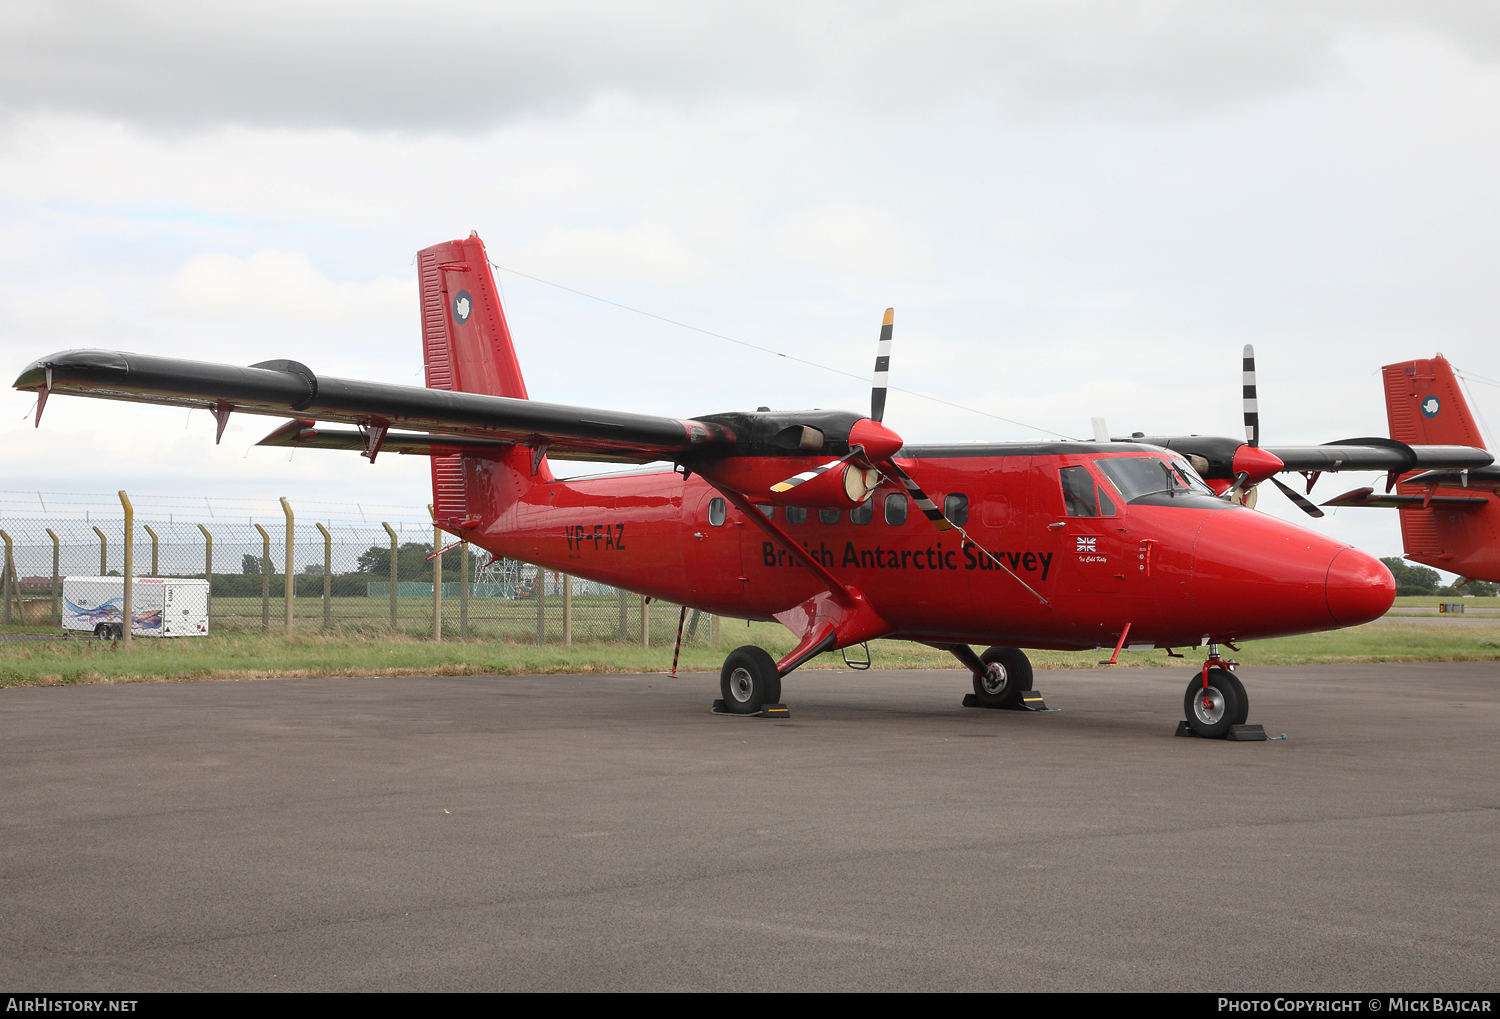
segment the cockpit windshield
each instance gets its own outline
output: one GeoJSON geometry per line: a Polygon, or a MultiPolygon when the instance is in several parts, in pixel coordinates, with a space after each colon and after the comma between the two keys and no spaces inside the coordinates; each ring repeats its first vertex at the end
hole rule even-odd
{"type": "Polygon", "coordinates": [[[1174,495],[1215,495],[1186,460],[1174,457],[1163,458],[1148,456],[1099,457],[1094,462],[1129,504],[1147,495],[1161,494],[1174,495]]]}

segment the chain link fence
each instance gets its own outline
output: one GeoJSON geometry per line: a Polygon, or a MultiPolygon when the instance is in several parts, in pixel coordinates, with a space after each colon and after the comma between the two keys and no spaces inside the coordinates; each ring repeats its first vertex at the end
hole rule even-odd
{"type": "MultiPolygon", "coordinates": [[[[140,577],[209,579],[210,630],[280,632],[289,624],[298,631],[395,632],[432,639],[474,639],[546,644],[593,642],[669,645],[676,639],[679,606],[647,602],[638,594],[512,560],[496,559],[464,542],[433,558],[434,540],[454,541],[427,524],[410,521],[293,523],[289,547],[286,520],[230,522],[144,519],[138,509],[134,519],[133,574],[140,577]],[[288,568],[292,575],[290,607],[286,596],[288,568]]],[[[105,516],[96,511],[82,519],[6,516],[0,520],[5,560],[0,582],[4,626],[60,626],[68,607],[62,596],[62,580],[69,576],[122,575],[124,562],[124,512],[105,516]]],[[[719,621],[690,609],[683,630],[684,645],[717,642],[719,621]]]]}

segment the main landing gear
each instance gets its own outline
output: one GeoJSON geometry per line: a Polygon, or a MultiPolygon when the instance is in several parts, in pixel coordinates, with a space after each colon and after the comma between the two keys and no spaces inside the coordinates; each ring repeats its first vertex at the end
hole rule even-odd
{"type": "Polygon", "coordinates": [[[1237,663],[1219,658],[1218,644],[1209,644],[1209,655],[1200,673],[1190,681],[1184,695],[1185,726],[1190,732],[1178,732],[1206,738],[1222,739],[1230,736],[1237,726],[1244,726],[1248,715],[1248,698],[1243,686],[1233,672],[1237,663]]]}
{"type": "Polygon", "coordinates": [[[974,694],[964,696],[963,703],[965,707],[1035,711],[1049,711],[1040,693],[1032,689],[1033,673],[1031,664],[1025,653],[1016,647],[992,646],[979,656],[968,644],[943,644],[930,645],[950,652],[972,673],[974,694]]]}
{"type": "Polygon", "coordinates": [[[995,709],[1015,709],[1021,705],[1022,692],[1032,690],[1033,674],[1031,665],[1026,655],[1019,648],[996,646],[988,649],[979,657],[984,669],[983,673],[975,673],[973,680],[974,696],[979,707],[995,709]]]}
{"type": "Polygon", "coordinates": [[[781,716],[786,714],[785,708],[780,705],[781,691],[781,677],[775,661],[768,652],[758,646],[748,645],[737,648],[727,657],[721,670],[721,686],[722,700],[715,704],[716,711],[721,707],[725,713],[749,715],[761,714],[779,708],[781,716]]]}

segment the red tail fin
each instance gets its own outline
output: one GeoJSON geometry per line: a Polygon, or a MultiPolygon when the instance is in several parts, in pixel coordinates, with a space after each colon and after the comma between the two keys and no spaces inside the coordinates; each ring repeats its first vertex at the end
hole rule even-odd
{"type": "Polygon", "coordinates": [[[418,256],[427,387],[523,399],[528,396],[483,243],[477,236],[424,248],[418,256]]]}
{"type": "MultiPolygon", "coordinates": [[[[1486,448],[1449,362],[1439,355],[1429,360],[1421,359],[1383,367],[1390,437],[1408,444],[1466,445],[1486,448]]],[[[1404,507],[1399,511],[1406,557],[1417,562],[1478,579],[1500,579],[1500,506],[1492,495],[1488,504],[1458,509],[1437,507],[1404,507]]],[[[1424,490],[1416,486],[1401,485],[1403,494],[1422,494],[1424,490]]],[[[1442,494],[1470,495],[1474,492],[1441,489],[1442,494]]]]}
{"type": "MultiPolygon", "coordinates": [[[[521,399],[529,398],[485,249],[478,235],[429,247],[418,253],[418,264],[426,385],[431,388],[521,399]]],[[[481,468],[484,461],[497,458],[456,455],[432,457],[434,516],[438,523],[457,534],[491,520],[535,481],[550,481],[552,476],[543,459],[532,476],[532,450],[519,448],[501,458],[509,469],[501,472],[503,481],[481,468]]]]}
{"type": "Polygon", "coordinates": [[[1383,367],[1390,437],[1410,445],[1463,445],[1486,448],[1457,380],[1447,360],[1440,355],[1429,360],[1421,359],[1383,367]]]}

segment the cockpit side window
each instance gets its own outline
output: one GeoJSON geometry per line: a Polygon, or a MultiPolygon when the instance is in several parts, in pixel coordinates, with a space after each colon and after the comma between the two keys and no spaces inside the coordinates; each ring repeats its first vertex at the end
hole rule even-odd
{"type": "Polygon", "coordinates": [[[1087,468],[1082,466],[1073,466],[1060,469],[1061,481],[1067,515],[1071,517],[1096,517],[1100,515],[1095,483],[1087,468]]]}

